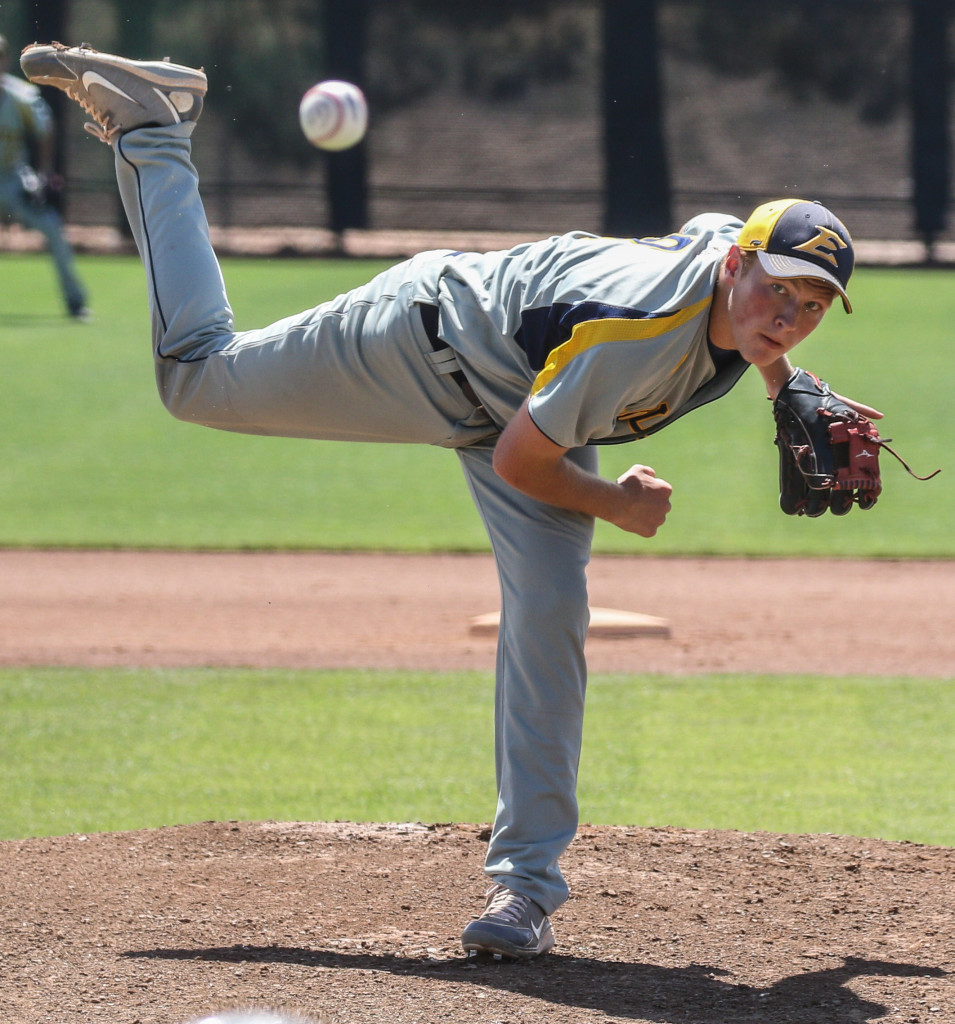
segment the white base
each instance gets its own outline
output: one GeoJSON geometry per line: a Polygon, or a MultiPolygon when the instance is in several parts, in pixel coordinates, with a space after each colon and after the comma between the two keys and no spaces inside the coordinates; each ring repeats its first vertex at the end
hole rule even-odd
{"type": "MultiPolygon", "coordinates": [[[[658,636],[669,637],[671,633],[670,623],[666,619],[635,612],[597,607],[591,607],[588,635],[603,638],[624,638],[642,636],[658,636]]],[[[500,616],[498,611],[473,617],[470,622],[469,634],[479,636],[492,636],[497,634],[500,616]]]]}

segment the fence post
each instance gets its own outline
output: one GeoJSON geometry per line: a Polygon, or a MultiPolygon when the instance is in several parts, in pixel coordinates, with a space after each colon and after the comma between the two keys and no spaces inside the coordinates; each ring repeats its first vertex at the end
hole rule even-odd
{"type": "MultiPolygon", "coordinates": [[[[345,3],[334,0],[324,0],[322,13],[327,77],[345,80],[364,88],[364,65],[366,41],[367,0],[349,0],[345,3]]],[[[348,228],[368,228],[367,161],[366,143],[362,142],[350,149],[327,154],[327,196],[331,229],[339,236],[348,228]]]]}
{"type": "MultiPolygon", "coordinates": [[[[32,18],[28,14],[25,19],[28,38],[27,42],[37,41],[46,42],[56,39],[68,38],[67,24],[68,0],[45,0],[47,2],[35,5],[32,18]]],[[[66,139],[66,122],[64,114],[67,107],[67,97],[58,89],[49,88],[43,90],[44,99],[49,104],[54,116],[54,170],[68,179],[67,169],[65,165],[66,139]]],[[[10,66],[16,68],[16,54],[11,52],[10,66]]],[[[63,195],[61,199],[64,205],[64,213],[68,195],[63,195]]]]}
{"type": "Polygon", "coordinates": [[[604,229],[608,234],[621,236],[660,235],[672,231],[671,194],[663,128],[663,106],[660,81],[657,0],[603,0],[603,62],[602,94],[605,170],[604,229]]]}
{"type": "Polygon", "coordinates": [[[951,88],[948,55],[948,43],[951,0],[910,0],[911,21],[909,59],[910,75],[910,96],[912,120],[911,163],[914,191],[915,230],[922,236],[926,249],[926,262],[933,262],[936,237],[945,229],[950,189],[949,96],[951,88]]]}
{"type": "MultiPolygon", "coordinates": [[[[116,47],[119,54],[136,59],[155,59],[152,51],[154,30],[152,5],[143,3],[139,0],[114,0],[116,27],[116,47]]],[[[122,203],[117,192],[114,204],[115,208],[116,226],[121,237],[128,241],[132,240],[133,235],[122,203]]]]}

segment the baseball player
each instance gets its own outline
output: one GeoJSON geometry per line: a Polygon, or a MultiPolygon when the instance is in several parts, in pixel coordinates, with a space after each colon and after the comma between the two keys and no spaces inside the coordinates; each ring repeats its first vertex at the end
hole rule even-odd
{"type": "Polygon", "coordinates": [[[463,948],[514,958],[537,957],[555,944],[550,917],[569,895],[558,862],[577,828],[576,784],[586,683],[584,644],[588,623],[586,576],[595,516],[649,539],[670,510],[671,485],[639,463],[613,482],[598,475],[596,445],[641,439],[730,390],[750,364],[757,366],[773,396],[793,372],[786,354],[817,326],[835,299],[850,309],[846,290],[853,263],[852,241],[843,225],[822,205],[792,199],[762,206],[745,226],[730,215],[705,214],[664,239],[616,239],[575,232],[491,253],[435,251],[419,254],[344,295],[260,329],[237,332],[209,235],[189,146],[208,85],[203,72],[167,62],[138,62],[80,47],[32,44],[20,60],[27,78],[66,90],[95,121],[89,129],[113,147],[119,189],[147,274],[158,388],[165,406],[178,418],[226,430],[288,437],[425,443],[455,449],[488,532],[500,579],[502,603],[496,671],[495,730],[497,805],[485,866],[490,882],[483,912],[463,930],[463,948]]]}
{"type": "Polygon", "coordinates": [[[55,179],[53,171],[53,130],[52,113],[37,88],[7,73],[8,47],[6,39],[0,34],[0,217],[6,217],[43,234],[55,265],[67,312],[76,319],[85,320],[90,316],[85,289],[77,274],[72,251],[64,236],[62,222],[58,212],[47,201],[48,190],[55,179]],[[31,161],[31,148],[36,159],[31,161]]]}

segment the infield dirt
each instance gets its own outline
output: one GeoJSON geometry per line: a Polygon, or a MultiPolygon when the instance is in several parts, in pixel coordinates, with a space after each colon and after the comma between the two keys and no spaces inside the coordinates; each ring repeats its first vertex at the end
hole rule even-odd
{"type": "MultiPolygon", "coordinates": [[[[574,894],[555,917],[558,949],[530,965],[467,961],[457,947],[461,926],[480,906],[485,824],[217,822],[131,832],[0,842],[0,1014],[6,1024],[76,1021],[176,1024],[229,1007],[270,1007],[342,1024],[463,1021],[574,1024],[603,1021],[715,1024],[915,1024],[955,1020],[955,849],[850,837],[583,826],[563,862],[574,894]]],[[[0,552],[0,665],[205,665],[492,668],[494,641],[468,634],[469,617],[496,609],[497,588],[490,560],[478,556],[0,552]]],[[[818,672],[951,678],[955,660],[953,562],[826,562],[806,568],[784,560],[597,558],[591,569],[591,601],[669,618],[673,636],[589,642],[593,671],[708,672],[818,672]]]]}

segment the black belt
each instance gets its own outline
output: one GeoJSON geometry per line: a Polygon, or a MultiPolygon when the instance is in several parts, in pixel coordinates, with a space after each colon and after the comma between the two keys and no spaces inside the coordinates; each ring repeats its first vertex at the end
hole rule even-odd
{"type": "MultiPolygon", "coordinates": [[[[446,342],[438,336],[439,315],[439,308],[435,305],[420,303],[418,305],[425,332],[434,352],[441,352],[451,347],[446,342]]],[[[458,369],[447,374],[457,385],[467,399],[476,407],[481,406],[481,402],[462,370],[458,369]]]]}

